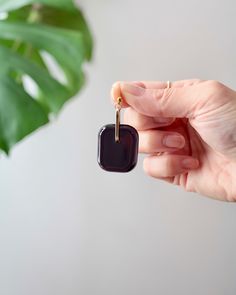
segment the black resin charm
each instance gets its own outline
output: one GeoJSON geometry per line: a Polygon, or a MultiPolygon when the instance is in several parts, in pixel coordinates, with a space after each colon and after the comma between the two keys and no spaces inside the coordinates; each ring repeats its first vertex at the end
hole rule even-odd
{"type": "Polygon", "coordinates": [[[119,127],[119,139],[117,142],[115,139],[115,124],[110,124],[102,127],[99,133],[98,140],[98,163],[104,170],[114,172],[128,172],[132,170],[136,166],[138,155],[138,143],[139,139],[137,131],[132,127],[128,125],[121,124],[119,127]]]}

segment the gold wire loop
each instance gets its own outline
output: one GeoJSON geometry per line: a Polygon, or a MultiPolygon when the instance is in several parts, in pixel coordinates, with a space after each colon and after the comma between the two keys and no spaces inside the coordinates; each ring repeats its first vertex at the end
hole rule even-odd
{"type": "Polygon", "coordinates": [[[167,89],[171,88],[171,82],[169,81],[167,81],[167,89]]]}
{"type": "Polygon", "coordinates": [[[120,113],[122,101],[122,99],[123,98],[119,97],[117,98],[117,102],[115,106],[116,110],[116,117],[115,132],[115,141],[118,142],[119,142],[120,136],[120,113]]]}

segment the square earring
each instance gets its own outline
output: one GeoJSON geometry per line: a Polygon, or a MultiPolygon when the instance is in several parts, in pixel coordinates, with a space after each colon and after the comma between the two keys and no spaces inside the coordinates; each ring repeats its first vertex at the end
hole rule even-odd
{"type": "Polygon", "coordinates": [[[101,168],[107,171],[112,172],[129,172],[136,166],[138,158],[138,150],[139,138],[138,133],[134,127],[124,124],[120,124],[120,114],[122,99],[119,97],[117,101],[116,110],[116,124],[109,124],[102,127],[99,132],[98,137],[98,162],[101,168]]]}

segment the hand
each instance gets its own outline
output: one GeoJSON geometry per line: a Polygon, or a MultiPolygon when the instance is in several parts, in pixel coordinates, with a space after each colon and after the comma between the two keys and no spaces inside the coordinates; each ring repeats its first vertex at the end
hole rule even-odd
{"type": "Polygon", "coordinates": [[[112,96],[114,100],[120,95],[123,99],[122,107],[126,108],[124,116],[125,123],[133,126],[138,130],[140,138],[139,152],[150,154],[143,160],[144,171],[150,176],[167,181],[185,188],[185,190],[195,192],[225,201],[236,201],[236,92],[216,81],[186,80],[172,83],[171,88],[167,88],[167,82],[116,82],[112,88],[112,96]],[[163,153],[157,156],[158,151],[163,153]]]}

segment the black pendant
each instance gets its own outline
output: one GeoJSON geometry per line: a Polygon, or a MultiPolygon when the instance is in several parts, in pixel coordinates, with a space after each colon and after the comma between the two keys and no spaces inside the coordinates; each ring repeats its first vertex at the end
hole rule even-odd
{"type": "Polygon", "coordinates": [[[137,162],[138,154],[138,145],[139,141],[138,132],[131,126],[123,124],[119,125],[119,140],[116,140],[115,136],[115,132],[116,124],[109,124],[111,125],[106,125],[101,128],[98,137],[98,163],[104,170],[112,172],[128,172],[132,170],[136,166],[137,162]]]}

